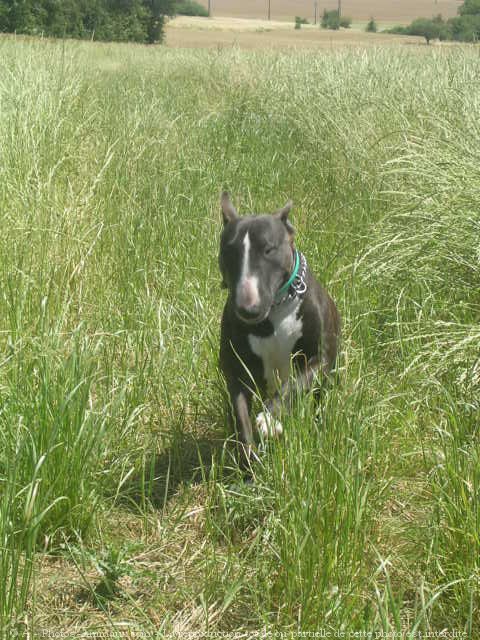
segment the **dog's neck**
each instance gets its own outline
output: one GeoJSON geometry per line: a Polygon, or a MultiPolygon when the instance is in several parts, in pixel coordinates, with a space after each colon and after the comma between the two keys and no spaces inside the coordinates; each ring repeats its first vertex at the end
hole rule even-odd
{"type": "Polygon", "coordinates": [[[292,247],[293,255],[293,269],[288,279],[281,287],[277,293],[275,299],[275,306],[277,306],[296,297],[302,297],[307,290],[306,277],[307,262],[305,256],[296,249],[292,247]]]}

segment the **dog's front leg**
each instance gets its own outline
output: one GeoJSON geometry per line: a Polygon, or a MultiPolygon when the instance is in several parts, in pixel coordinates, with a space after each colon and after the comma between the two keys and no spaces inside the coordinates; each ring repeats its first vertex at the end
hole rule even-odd
{"type": "Polygon", "coordinates": [[[259,430],[263,432],[265,436],[278,436],[282,434],[283,430],[282,424],[277,420],[283,406],[290,410],[292,409],[295,397],[299,394],[305,393],[312,388],[314,382],[319,373],[320,369],[324,370],[318,357],[314,355],[307,363],[304,369],[296,374],[295,378],[291,378],[283,384],[280,392],[275,394],[273,398],[265,403],[266,410],[257,415],[256,422],[259,430]]]}
{"type": "Polygon", "coordinates": [[[236,385],[229,386],[229,391],[236,434],[240,443],[242,462],[247,464],[252,457],[254,450],[254,440],[252,426],[250,418],[250,414],[252,401],[252,394],[243,387],[239,387],[236,385]]]}

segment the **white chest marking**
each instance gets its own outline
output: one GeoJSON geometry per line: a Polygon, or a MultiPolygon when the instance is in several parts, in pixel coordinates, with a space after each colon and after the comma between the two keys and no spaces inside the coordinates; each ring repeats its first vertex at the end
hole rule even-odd
{"type": "Polygon", "coordinates": [[[249,344],[253,352],[262,360],[265,380],[266,380],[268,393],[273,394],[278,388],[278,376],[283,384],[288,378],[290,373],[290,360],[295,344],[302,335],[303,323],[297,316],[298,309],[302,301],[296,297],[292,301],[288,301],[272,309],[268,318],[273,323],[274,333],[268,337],[248,336],[249,344]]]}

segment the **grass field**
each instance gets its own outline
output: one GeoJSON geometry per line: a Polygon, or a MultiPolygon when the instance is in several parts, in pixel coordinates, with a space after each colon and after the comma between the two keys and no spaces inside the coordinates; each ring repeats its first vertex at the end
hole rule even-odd
{"type": "Polygon", "coordinates": [[[204,50],[13,39],[0,39],[0,210],[1,214],[0,381],[0,629],[2,638],[175,637],[234,632],[244,639],[280,631],[288,638],[309,632],[332,638],[478,638],[480,633],[479,287],[480,77],[477,47],[399,47],[313,51],[243,51],[234,47],[204,50]],[[266,449],[248,485],[234,462],[227,428],[223,384],[217,369],[219,319],[224,301],[217,265],[220,218],[218,195],[222,188],[230,189],[241,212],[270,211],[292,196],[298,245],[337,301],[344,324],[338,383],[323,395],[318,413],[307,396],[284,421],[284,438],[266,449]]]}

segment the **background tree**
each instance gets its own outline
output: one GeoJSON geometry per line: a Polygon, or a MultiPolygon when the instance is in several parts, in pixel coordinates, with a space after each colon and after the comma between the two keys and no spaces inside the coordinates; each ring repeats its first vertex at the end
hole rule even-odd
{"type": "Polygon", "coordinates": [[[419,18],[412,22],[409,28],[409,35],[423,36],[426,40],[428,45],[432,39],[436,39],[441,37],[445,30],[443,24],[433,19],[419,18]]]}
{"type": "Polygon", "coordinates": [[[0,0],[0,31],[35,35],[40,34],[52,37],[90,38],[98,40],[131,41],[150,43],[162,41],[165,15],[173,15],[175,11],[173,0],[0,0]]]}
{"type": "Polygon", "coordinates": [[[328,11],[325,8],[322,18],[321,23],[321,27],[330,29],[334,30],[338,30],[340,27],[340,19],[338,11],[334,10],[328,11]]]}
{"type": "Polygon", "coordinates": [[[467,42],[476,42],[480,41],[480,0],[466,0],[458,9],[458,16],[450,19],[446,22],[439,15],[431,19],[421,18],[414,20],[409,26],[397,26],[387,31],[390,33],[409,35],[417,35],[425,37],[428,44],[431,39],[438,38],[442,40],[450,39],[467,42]]]}
{"type": "Polygon", "coordinates": [[[459,15],[480,15],[480,0],[466,0],[463,4],[458,10],[459,15]]]}
{"type": "Polygon", "coordinates": [[[352,20],[349,16],[341,16],[338,10],[329,10],[331,11],[324,10],[321,22],[321,27],[330,29],[337,30],[341,27],[346,28],[350,28],[352,20]]]}
{"type": "Polygon", "coordinates": [[[144,0],[144,3],[148,10],[147,27],[147,42],[151,44],[163,41],[164,33],[165,16],[170,16],[175,14],[175,5],[174,0],[144,0]]]}
{"type": "Polygon", "coordinates": [[[181,15],[185,15],[203,17],[209,17],[208,9],[199,3],[194,0],[180,0],[175,3],[174,10],[175,14],[181,15]]]}
{"type": "Polygon", "coordinates": [[[466,0],[458,10],[459,16],[448,20],[448,26],[451,33],[451,37],[455,40],[470,42],[478,42],[480,39],[480,0],[466,0]]]}
{"type": "Polygon", "coordinates": [[[366,31],[368,32],[375,33],[377,32],[377,25],[373,17],[372,17],[368,23],[366,27],[366,31]]]}

